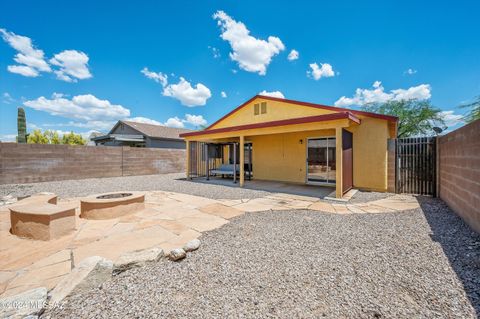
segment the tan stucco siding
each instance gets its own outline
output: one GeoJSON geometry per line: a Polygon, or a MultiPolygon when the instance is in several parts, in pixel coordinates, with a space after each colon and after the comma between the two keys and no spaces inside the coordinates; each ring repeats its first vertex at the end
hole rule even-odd
{"type": "Polygon", "coordinates": [[[311,107],[292,104],[284,102],[274,101],[258,98],[247,105],[230,115],[213,126],[209,129],[214,129],[235,126],[268,122],[272,121],[296,118],[327,114],[336,113],[332,111],[328,110],[311,107]],[[254,115],[254,104],[259,104],[262,102],[267,102],[267,112],[263,114],[254,115]]]}
{"type": "Polygon", "coordinates": [[[387,142],[390,133],[387,121],[379,119],[369,118],[363,118],[361,125],[348,128],[353,134],[353,182],[355,188],[367,189],[381,191],[387,191],[387,142]]]}
{"type": "MultiPolygon", "coordinates": [[[[300,183],[305,183],[306,177],[306,164],[307,150],[306,142],[307,138],[330,136],[335,136],[335,130],[321,130],[304,132],[255,136],[246,139],[253,142],[253,163],[254,179],[273,180],[300,183]]],[[[377,119],[364,118],[361,125],[348,128],[353,134],[353,179],[354,187],[364,189],[387,191],[387,140],[389,136],[389,129],[386,121],[377,119]]]]}
{"type": "Polygon", "coordinates": [[[299,183],[305,183],[306,179],[306,164],[307,144],[306,139],[309,137],[314,137],[335,136],[335,130],[323,130],[321,131],[314,131],[294,133],[266,135],[250,137],[246,139],[253,142],[253,162],[253,174],[255,179],[281,181],[299,183]]]}

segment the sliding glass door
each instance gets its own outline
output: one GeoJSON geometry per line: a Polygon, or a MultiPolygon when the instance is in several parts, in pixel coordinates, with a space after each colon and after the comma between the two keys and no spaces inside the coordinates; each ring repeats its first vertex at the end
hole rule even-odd
{"type": "Polygon", "coordinates": [[[307,183],[318,184],[335,184],[336,174],[336,141],[334,137],[328,137],[324,138],[316,138],[308,139],[307,146],[307,183]]]}

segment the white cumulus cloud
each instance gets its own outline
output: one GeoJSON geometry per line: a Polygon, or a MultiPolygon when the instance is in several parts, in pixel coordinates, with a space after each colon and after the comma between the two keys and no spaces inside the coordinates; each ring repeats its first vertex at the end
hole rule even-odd
{"type": "Polygon", "coordinates": [[[24,105],[38,111],[43,111],[55,116],[60,116],[66,118],[85,121],[99,121],[114,120],[126,118],[130,115],[130,110],[121,105],[113,104],[109,101],[99,99],[92,94],[78,95],[70,99],[61,94],[55,93],[50,99],[42,96],[33,100],[28,100],[24,102],[24,105]]]}
{"type": "Polygon", "coordinates": [[[189,107],[205,105],[207,100],[211,97],[211,93],[210,89],[201,83],[196,84],[194,88],[192,85],[182,77],[180,77],[180,81],[176,84],[170,84],[164,87],[163,94],[165,96],[173,97],[178,100],[184,105],[189,107]]]}
{"type": "Polygon", "coordinates": [[[88,65],[89,57],[83,52],[75,50],[65,50],[57,54],[55,54],[53,58],[48,61],[52,64],[59,67],[59,69],[54,71],[58,79],[68,82],[77,82],[80,78],[80,80],[87,79],[93,77],[89,70],[88,65]]]}
{"type": "Polygon", "coordinates": [[[246,71],[257,73],[265,76],[267,68],[273,57],[285,49],[284,45],[278,37],[270,36],[266,40],[258,39],[250,35],[250,32],[247,28],[244,23],[236,21],[223,11],[217,11],[213,16],[222,30],[221,38],[229,43],[232,50],[229,55],[232,60],[237,62],[240,68],[246,71]]]}
{"type": "Polygon", "coordinates": [[[308,65],[311,67],[311,71],[307,71],[307,75],[308,75],[312,77],[316,80],[318,80],[323,77],[331,77],[335,76],[335,74],[331,65],[327,63],[320,63],[320,68],[317,63],[312,63],[308,65]]]}
{"type": "Polygon", "coordinates": [[[447,110],[449,111],[442,111],[440,112],[440,116],[444,121],[446,126],[449,128],[453,127],[460,124],[464,123],[464,116],[459,114],[454,114],[456,113],[452,110],[447,110]]]}
{"type": "Polygon", "coordinates": [[[207,122],[203,117],[204,116],[200,115],[185,114],[184,118],[182,118],[182,119],[177,116],[169,118],[164,124],[165,126],[179,128],[184,128],[186,124],[195,127],[204,126],[208,123],[207,122]]]}
{"type": "Polygon", "coordinates": [[[146,67],[144,67],[141,71],[146,77],[151,79],[165,87],[167,85],[168,81],[168,77],[167,75],[160,72],[155,72],[151,71],[146,67]]]}
{"type": "Polygon", "coordinates": [[[287,59],[290,61],[297,60],[299,57],[299,52],[297,50],[293,49],[292,49],[288,55],[287,59]]]}
{"type": "Polygon", "coordinates": [[[195,115],[187,114],[186,113],[184,122],[192,125],[197,127],[198,126],[203,126],[207,124],[207,122],[203,117],[202,115],[195,115]]]}
{"type": "Polygon", "coordinates": [[[43,51],[34,47],[31,39],[27,37],[15,34],[4,29],[0,29],[0,33],[5,42],[7,42],[11,47],[17,51],[14,60],[19,65],[12,65],[8,66],[8,71],[30,77],[34,77],[38,76],[40,72],[51,72],[51,68],[45,59],[43,51]]]}
{"type": "Polygon", "coordinates": [[[431,87],[427,84],[423,84],[405,89],[399,89],[391,90],[390,93],[385,92],[384,88],[379,80],[373,83],[373,89],[365,89],[357,88],[354,96],[350,98],[343,96],[335,102],[335,106],[341,107],[345,107],[353,105],[357,105],[360,106],[371,103],[383,103],[392,100],[396,101],[417,99],[420,100],[430,99],[431,95],[431,87]]]}
{"type": "Polygon", "coordinates": [[[268,92],[265,90],[262,91],[258,93],[260,95],[273,97],[280,98],[284,99],[285,98],[283,93],[279,91],[274,91],[268,92]]]}
{"type": "Polygon", "coordinates": [[[57,79],[69,82],[76,82],[79,80],[91,78],[92,76],[88,68],[89,57],[83,52],[75,50],[66,50],[54,55],[54,57],[47,61],[42,50],[35,48],[30,38],[23,36],[17,35],[4,29],[0,29],[0,33],[5,41],[14,49],[18,52],[15,56],[13,60],[19,64],[7,66],[8,72],[19,74],[28,77],[38,77],[41,72],[52,72],[52,67],[56,67],[53,71],[57,76],[57,79]]]}
{"type": "Polygon", "coordinates": [[[160,122],[149,118],[143,117],[132,117],[134,118],[129,118],[126,120],[131,121],[141,123],[157,125],[164,125],[160,122]]]}
{"type": "Polygon", "coordinates": [[[222,99],[223,98],[227,98],[227,95],[225,91],[222,91],[221,94],[222,99]]]}
{"type": "Polygon", "coordinates": [[[164,125],[169,127],[180,128],[184,128],[184,124],[182,120],[180,118],[176,117],[172,117],[167,120],[164,125]]]}

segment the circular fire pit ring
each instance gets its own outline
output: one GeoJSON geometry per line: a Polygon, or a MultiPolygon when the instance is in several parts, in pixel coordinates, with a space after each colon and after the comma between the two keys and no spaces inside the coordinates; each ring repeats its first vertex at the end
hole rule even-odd
{"type": "Polygon", "coordinates": [[[145,208],[144,199],[145,201],[145,194],[140,192],[116,192],[114,193],[98,194],[81,199],[80,204],[80,211],[81,209],[80,218],[99,220],[112,219],[137,212],[145,208]]]}
{"type": "Polygon", "coordinates": [[[108,194],[100,195],[95,198],[100,199],[108,199],[123,198],[128,197],[134,195],[131,193],[110,193],[108,194]]]}

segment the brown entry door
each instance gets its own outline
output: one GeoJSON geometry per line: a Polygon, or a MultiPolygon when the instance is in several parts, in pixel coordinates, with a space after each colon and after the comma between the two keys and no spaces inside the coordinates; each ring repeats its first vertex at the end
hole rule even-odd
{"type": "Polygon", "coordinates": [[[342,182],[343,186],[342,192],[345,193],[353,187],[353,137],[352,133],[344,129],[342,131],[342,150],[343,154],[342,159],[342,172],[343,178],[342,182]]]}

